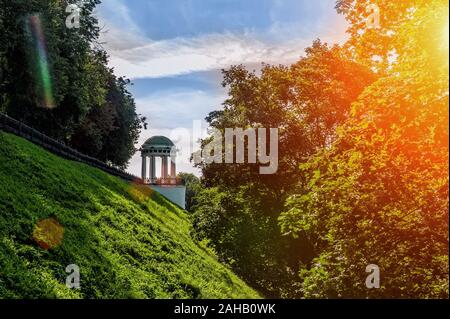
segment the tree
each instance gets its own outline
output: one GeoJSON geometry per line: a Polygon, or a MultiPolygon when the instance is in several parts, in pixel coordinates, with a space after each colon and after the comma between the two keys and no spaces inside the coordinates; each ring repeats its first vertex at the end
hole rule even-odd
{"type": "Polygon", "coordinates": [[[46,0],[24,1],[20,0],[8,1],[0,0],[0,28],[3,40],[0,45],[0,110],[46,134],[77,148],[81,151],[122,168],[124,168],[135,151],[134,144],[140,131],[145,124],[145,119],[136,114],[132,96],[126,89],[127,81],[115,77],[112,70],[107,67],[107,54],[96,46],[99,33],[98,22],[92,13],[100,0],[89,0],[78,3],[81,7],[80,28],[68,29],[65,24],[67,16],[66,6],[74,1],[46,0]]]}
{"type": "MultiPolygon", "coordinates": [[[[335,138],[335,128],[346,119],[350,111],[350,104],[375,77],[368,69],[348,59],[345,52],[337,46],[331,47],[316,40],[306,51],[306,56],[290,67],[264,65],[259,76],[241,66],[235,66],[224,72],[223,85],[229,88],[229,98],[225,101],[223,110],[211,113],[207,119],[210,126],[222,132],[227,128],[279,128],[279,168],[275,175],[259,175],[259,164],[199,164],[203,174],[203,183],[206,188],[197,198],[197,204],[194,208],[194,229],[200,238],[208,238],[222,260],[232,265],[233,269],[267,297],[301,297],[299,290],[295,283],[299,266],[312,258],[311,244],[304,238],[293,238],[282,236],[277,219],[284,206],[284,202],[299,181],[307,182],[297,167],[318,150],[329,145],[335,138]],[[208,198],[214,198],[215,205],[208,203],[208,198]]],[[[212,139],[207,139],[203,141],[203,147],[212,139]]]]}
{"type": "Polygon", "coordinates": [[[2,107],[10,115],[58,139],[67,140],[74,128],[92,107],[101,103],[106,90],[94,69],[98,64],[91,52],[90,41],[98,36],[96,21],[91,15],[93,8],[100,2],[96,0],[85,1],[80,30],[66,28],[65,23],[66,16],[65,9],[67,2],[53,0],[17,1],[0,1],[3,30],[2,34],[3,40],[0,46],[0,54],[3,58],[1,86],[2,107]],[[47,52],[44,56],[38,49],[39,45],[47,52]],[[48,71],[48,78],[42,78],[42,71],[48,71]],[[41,70],[46,65],[46,70],[41,70]]]}
{"type": "Polygon", "coordinates": [[[441,34],[436,32],[435,19],[448,10],[444,1],[433,1],[415,7],[414,14],[406,21],[402,20],[403,10],[398,11],[396,31],[393,41],[402,52],[383,77],[368,87],[353,105],[351,117],[340,127],[338,137],[331,147],[320,151],[301,167],[308,178],[308,184],[300,185],[287,202],[287,210],[280,216],[280,223],[285,234],[307,236],[313,244],[318,257],[300,269],[301,291],[307,297],[379,297],[448,298],[448,146],[449,138],[448,115],[448,47],[445,58],[436,62],[436,57],[445,56],[440,45],[441,34]],[[380,289],[369,289],[365,286],[366,268],[370,263],[380,266],[382,280],[380,289]]]}
{"type": "Polygon", "coordinates": [[[186,187],[186,210],[190,212],[192,212],[193,207],[197,204],[197,201],[196,196],[200,193],[201,189],[201,182],[199,178],[193,174],[189,173],[179,173],[177,178],[181,178],[182,181],[186,187]]]}
{"type": "MultiPolygon", "coordinates": [[[[405,33],[404,27],[415,15],[417,18],[417,11],[424,9],[429,12],[433,12],[434,16],[422,21],[426,24],[426,28],[434,34],[440,34],[445,25],[445,20],[448,24],[448,13],[446,9],[448,6],[448,1],[444,0],[404,0],[400,1],[378,0],[336,0],[336,10],[343,15],[349,23],[347,33],[351,36],[345,46],[356,60],[369,66],[381,74],[385,74],[396,60],[396,56],[407,57],[410,53],[405,45],[405,41],[408,37],[405,33]],[[376,27],[370,25],[372,14],[379,14],[379,23],[376,27]]],[[[416,56],[415,52],[412,56],[416,56]]]]}
{"type": "Polygon", "coordinates": [[[108,81],[106,100],[104,104],[92,109],[78,127],[71,138],[70,144],[80,151],[123,169],[127,167],[129,160],[136,151],[135,147],[141,130],[146,127],[146,118],[140,116],[136,114],[136,106],[133,98],[126,87],[131,81],[121,78],[116,78],[111,72],[107,73],[108,81]]]}

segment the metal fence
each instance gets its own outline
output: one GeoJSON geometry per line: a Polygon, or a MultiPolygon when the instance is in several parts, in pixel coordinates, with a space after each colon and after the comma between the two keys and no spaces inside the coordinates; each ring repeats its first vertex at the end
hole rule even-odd
{"type": "Polygon", "coordinates": [[[0,112],[0,130],[22,137],[35,144],[40,146],[53,153],[64,158],[84,163],[102,170],[112,175],[119,177],[128,181],[133,181],[139,183],[143,183],[142,179],[116,168],[90,156],[83,154],[59,141],[49,137],[26,125],[0,112]]]}

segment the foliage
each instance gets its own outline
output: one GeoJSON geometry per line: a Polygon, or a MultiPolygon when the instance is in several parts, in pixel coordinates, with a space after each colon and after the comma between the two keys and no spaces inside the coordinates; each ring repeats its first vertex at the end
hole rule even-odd
{"type": "Polygon", "coordinates": [[[190,224],[186,214],[147,187],[125,182],[86,165],[61,159],[22,139],[5,133],[0,133],[0,298],[230,298],[259,298],[258,294],[251,289],[228,269],[217,262],[216,257],[189,236],[190,224]],[[65,285],[66,267],[71,264],[79,265],[81,273],[81,290],[70,290],[65,285]],[[53,236],[45,232],[56,227],[57,231],[53,236]],[[38,245],[50,241],[51,245],[38,245]]]}
{"type": "MultiPolygon", "coordinates": [[[[448,298],[448,168],[449,153],[448,102],[448,46],[446,59],[435,59],[446,54],[441,53],[441,33],[436,31],[435,19],[443,15],[442,6],[437,5],[438,1],[430,1],[426,5],[418,6],[409,21],[397,25],[394,42],[401,45],[401,52],[382,78],[367,88],[352,106],[352,115],[339,130],[339,137],[332,146],[319,152],[301,167],[309,181],[307,185],[300,185],[295,193],[287,200],[287,211],[281,215],[280,222],[285,233],[306,235],[313,242],[317,256],[309,265],[305,265],[300,272],[302,293],[307,297],[448,298]],[[381,272],[381,288],[369,290],[365,285],[365,267],[370,264],[379,265],[381,272]]],[[[398,12],[397,24],[403,12],[398,12]]]]}
{"type": "MultiPolygon", "coordinates": [[[[349,30],[350,38],[343,48],[335,47],[330,48],[317,41],[306,51],[307,55],[291,67],[264,65],[260,76],[237,65],[224,72],[224,86],[229,87],[229,98],[225,101],[223,110],[212,112],[207,119],[211,126],[222,131],[226,128],[275,127],[280,131],[279,172],[270,176],[259,175],[258,164],[225,165],[202,163],[204,190],[197,196],[194,216],[194,233],[201,238],[208,238],[222,260],[227,262],[252,285],[269,297],[344,298],[448,298],[448,145],[449,139],[448,116],[448,39],[443,38],[445,25],[448,21],[448,1],[366,1],[342,0],[337,2],[337,9],[350,23],[349,30]],[[377,264],[381,271],[381,289],[368,289],[365,284],[368,264],[377,264]],[[379,28],[367,29],[368,8],[373,2],[379,7],[381,16],[379,28]]],[[[203,140],[203,147],[213,139],[203,140]]]]}
{"type": "MultiPolygon", "coordinates": [[[[277,219],[284,206],[284,202],[295,185],[304,179],[297,167],[319,149],[331,143],[335,137],[334,130],[349,114],[351,103],[374,78],[369,70],[347,59],[344,52],[338,46],[330,47],[318,40],[306,51],[306,56],[290,67],[263,65],[260,77],[241,66],[235,66],[224,72],[224,86],[229,87],[229,98],[225,101],[223,111],[212,112],[207,119],[211,126],[223,132],[225,128],[279,128],[279,171],[273,175],[259,175],[259,164],[201,164],[204,185],[210,189],[198,195],[194,218],[194,229],[201,238],[207,237],[222,259],[227,262],[252,285],[269,297],[300,297],[294,281],[300,264],[308,262],[312,255],[311,244],[303,239],[283,238],[277,219]]],[[[207,139],[203,143],[203,147],[211,140],[207,139]]]]}
{"type": "Polygon", "coordinates": [[[105,104],[99,107],[92,109],[75,132],[71,139],[71,144],[77,149],[96,158],[124,169],[128,166],[129,160],[136,151],[135,146],[138,140],[141,129],[147,126],[145,122],[146,118],[140,118],[136,113],[136,108],[134,100],[126,87],[130,82],[122,78],[117,78],[110,73],[108,91],[105,104]]]}
{"type": "Polygon", "coordinates": [[[21,0],[0,0],[0,29],[2,36],[0,49],[0,110],[48,135],[67,143],[90,155],[124,168],[134,152],[134,143],[146,120],[136,114],[133,99],[126,89],[124,80],[115,77],[112,70],[107,67],[107,57],[97,44],[99,33],[98,22],[92,13],[100,1],[96,0],[82,1],[80,28],[68,29],[65,24],[68,15],[65,11],[67,4],[74,1],[46,0],[25,1],[21,0]],[[30,25],[30,17],[38,18],[36,24],[42,28],[42,37],[34,34],[30,25]],[[49,78],[45,81],[41,69],[43,65],[48,65],[49,78]],[[43,49],[38,49],[39,44],[43,49]],[[49,95],[52,101],[48,101],[49,95]]]}
{"type": "Polygon", "coordinates": [[[432,32],[421,38],[425,40],[430,36],[438,34],[441,36],[443,25],[448,18],[448,0],[404,0],[400,1],[380,0],[336,0],[336,10],[343,15],[349,23],[348,32],[350,38],[346,44],[346,46],[353,57],[362,63],[372,67],[382,74],[387,72],[393,59],[397,56],[418,56],[418,52],[409,52],[405,44],[410,40],[419,38],[412,37],[413,33],[408,35],[404,34],[405,30],[405,24],[409,23],[413,17],[417,17],[417,12],[421,10],[425,10],[433,15],[422,21],[420,28],[426,28],[432,32]],[[372,7],[375,5],[378,9],[380,21],[379,26],[370,28],[367,23],[370,18],[369,15],[373,13],[372,7]]]}
{"type": "Polygon", "coordinates": [[[189,173],[179,173],[178,176],[183,182],[186,188],[186,210],[191,213],[193,208],[196,204],[196,197],[199,193],[201,189],[201,183],[199,178],[193,174],[189,173]]]}

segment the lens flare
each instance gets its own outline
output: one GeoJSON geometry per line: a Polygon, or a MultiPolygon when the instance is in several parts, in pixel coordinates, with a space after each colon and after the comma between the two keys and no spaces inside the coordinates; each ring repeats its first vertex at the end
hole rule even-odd
{"type": "Polygon", "coordinates": [[[55,106],[53,95],[52,81],[50,74],[46,41],[45,35],[43,31],[42,23],[39,15],[33,15],[29,17],[27,22],[28,28],[32,36],[33,44],[35,51],[36,55],[37,67],[39,78],[38,88],[39,86],[42,90],[41,95],[43,100],[42,103],[45,108],[54,108],[55,106]]]}
{"type": "Polygon", "coordinates": [[[53,249],[59,246],[63,240],[64,230],[63,226],[54,218],[47,218],[49,219],[44,219],[40,221],[35,225],[33,233],[33,238],[36,243],[42,248],[46,250],[53,249]]]}

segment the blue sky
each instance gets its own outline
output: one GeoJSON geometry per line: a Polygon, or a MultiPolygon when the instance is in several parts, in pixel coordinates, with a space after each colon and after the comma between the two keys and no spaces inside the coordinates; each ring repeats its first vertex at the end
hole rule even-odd
{"type": "MultiPolygon", "coordinates": [[[[220,70],[234,64],[243,64],[254,70],[263,62],[275,64],[291,64],[303,55],[304,48],[318,38],[330,43],[342,42],[345,38],[345,22],[334,10],[334,0],[131,0],[104,0],[97,10],[102,30],[101,40],[105,49],[110,54],[110,65],[115,68],[116,74],[130,78],[134,84],[130,88],[136,100],[138,112],[149,118],[150,129],[141,133],[140,144],[153,135],[165,135],[172,138],[180,150],[177,170],[197,173],[188,160],[189,154],[195,147],[192,135],[193,121],[203,120],[210,111],[220,108],[227,92],[222,87],[220,70]]],[[[136,153],[131,162],[129,172],[140,175],[140,156],[136,153]]]]}

